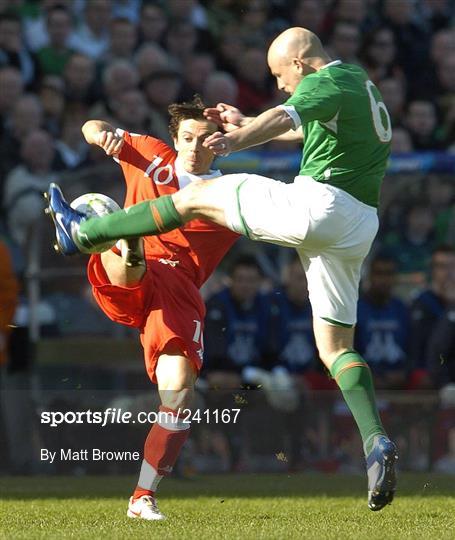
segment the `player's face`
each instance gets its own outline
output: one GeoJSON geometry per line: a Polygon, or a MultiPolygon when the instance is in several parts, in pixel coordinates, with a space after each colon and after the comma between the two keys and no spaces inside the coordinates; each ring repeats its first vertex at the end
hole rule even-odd
{"type": "Polygon", "coordinates": [[[273,54],[268,56],[268,62],[271,73],[276,79],[278,88],[283,91],[289,94],[293,94],[299,83],[303,77],[302,67],[295,58],[291,63],[286,61],[280,57],[276,58],[273,54]]]}
{"type": "Polygon", "coordinates": [[[247,302],[251,302],[259,292],[261,281],[261,276],[257,268],[248,266],[238,266],[234,271],[231,277],[230,290],[231,294],[235,300],[241,303],[247,302]]]}
{"type": "Polygon", "coordinates": [[[381,296],[387,299],[391,294],[396,281],[396,269],[394,263],[390,261],[381,261],[377,260],[373,265],[370,272],[370,291],[374,293],[377,296],[381,296]]]}
{"type": "Polygon", "coordinates": [[[455,254],[451,253],[436,252],[432,257],[431,266],[432,281],[438,290],[442,290],[447,287],[451,277],[455,274],[455,254]]]}
{"type": "Polygon", "coordinates": [[[212,151],[204,147],[203,143],[206,138],[218,129],[215,123],[204,120],[198,120],[188,119],[180,121],[177,137],[174,141],[175,147],[178,153],[178,156],[187,172],[197,175],[208,173],[214,159],[214,155],[212,151]]]}
{"type": "Polygon", "coordinates": [[[286,288],[289,299],[298,305],[304,305],[308,299],[308,291],[307,280],[305,272],[301,263],[298,259],[290,264],[287,271],[288,272],[287,279],[286,288]]]}

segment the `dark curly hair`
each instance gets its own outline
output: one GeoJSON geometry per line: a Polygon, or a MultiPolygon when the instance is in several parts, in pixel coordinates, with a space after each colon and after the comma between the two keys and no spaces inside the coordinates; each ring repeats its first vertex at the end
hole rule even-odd
{"type": "Polygon", "coordinates": [[[188,102],[169,104],[168,111],[170,115],[169,130],[171,136],[176,139],[180,122],[187,119],[202,120],[206,119],[203,113],[206,107],[199,95],[195,95],[192,100],[188,102]]]}

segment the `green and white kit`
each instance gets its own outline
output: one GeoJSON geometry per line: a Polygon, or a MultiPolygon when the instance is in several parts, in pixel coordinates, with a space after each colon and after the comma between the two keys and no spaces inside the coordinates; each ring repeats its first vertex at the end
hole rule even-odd
{"type": "Polygon", "coordinates": [[[307,273],[309,291],[313,314],[334,324],[355,325],[361,265],[370,248],[378,229],[377,207],[380,187],[386,168],[392,132],[390,118],[377,88],[360,67],[334,61],[302,80],[293,95],[281,106],[293,120],[295,129],[302,125],[304,136],[304,148],[299,175],[291,185],[256,175],[238,174],[225,176],[223,181],[230,195],[226,201],[226,218],[230,228],[255,240],[265,241],[296,248],[307,273]]]}

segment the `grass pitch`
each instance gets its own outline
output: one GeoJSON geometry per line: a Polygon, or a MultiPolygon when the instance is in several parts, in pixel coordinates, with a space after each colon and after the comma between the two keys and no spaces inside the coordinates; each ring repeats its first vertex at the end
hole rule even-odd
{"type": "Polygon", "coordinates": [[[248,475],[201,476],[192,480],[165,479],[160,490],[160,509],[169,517],[166,522],[150,522],[128,519],[126,515],[127,500],[137,478],[129,477],[68,477],[0,478],[0,539],[67,539],[141,539],[151,537],[163,539],[294,539],[409,539],[422,538],[455,539],[455,478],[426,474],[400,474],[399,493],[393,504],[376,513],[367,509],[365,479],[354,476],[312,474],[280,475],[248,475]]]}

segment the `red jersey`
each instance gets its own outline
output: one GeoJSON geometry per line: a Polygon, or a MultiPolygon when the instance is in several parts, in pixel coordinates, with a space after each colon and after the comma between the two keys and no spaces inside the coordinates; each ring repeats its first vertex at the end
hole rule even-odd
{"type": "MultiPolygon", "coordinates": [[[[197,177],[185,171],[178,159],[176,151],[160,140],[150,136],[130,134],[121,130],[116,131],[124,137],[124,143],[118,159],[123,171],[127,187],[127,191],[124,206],[130,206],[143,201],[174,193],[196,179],[210,179],[221,175],[220,171],[212,171],[208,174],[197,177]]],[[[222,226],[203,220],[192,220],[181,227],[170,232],[155,236],[144,237],[146,259],[162,259],[172,265],[181,268],[199,288],[208,278],[237,239],[239,235],[222,226]]]]}

